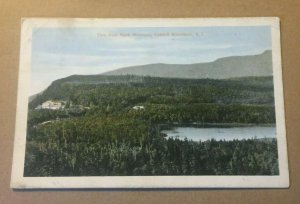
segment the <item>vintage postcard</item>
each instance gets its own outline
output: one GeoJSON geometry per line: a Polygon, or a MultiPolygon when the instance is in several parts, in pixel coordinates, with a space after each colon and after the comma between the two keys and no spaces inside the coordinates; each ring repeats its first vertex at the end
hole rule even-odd
{"type": "Polygon", "coordinates": [[[284,188],[289,186],[280,43],[280,27],[278,18],[241,18],[133,19],[55,19],[31,18],[22,20],[21,43],[15,138],[11,184],[11,188],[230,188],[284,188]]]}

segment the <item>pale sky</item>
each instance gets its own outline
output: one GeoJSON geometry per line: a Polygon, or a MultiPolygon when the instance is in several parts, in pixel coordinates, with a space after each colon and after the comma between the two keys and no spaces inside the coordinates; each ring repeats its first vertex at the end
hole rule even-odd
{"type": "Polygon", "coordinates": [[[32,36],[32,65],[30,95],[36,94],[45,89],[50,85],[52,81],[75,74],[98,74],[119,68],[135,65],[140,65],[156,63],[183,64],[189,64],[214,61],[219,58],[230,56],[238,56],[259,54],[266,50],[271,50],[271,32],[269,26],[227,27],[210,27],[146,28],[44,28],[34,29],[32,36]]]}

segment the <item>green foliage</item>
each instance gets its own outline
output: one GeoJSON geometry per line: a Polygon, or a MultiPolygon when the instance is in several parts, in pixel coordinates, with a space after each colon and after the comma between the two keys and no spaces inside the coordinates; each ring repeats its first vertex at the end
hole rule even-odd
{"type": "Polygon", "coordinates": [[[194,123],[192,122],[201,123],[253,123],[257,124],[268,123],[275,123],[275,117],[274,106],[262,105],[254,105],[224,104],[182,104],[178,105],[156,104],[145,104],[145,109],[138,111],[130,111],[124,115],[141,119],[146,119],[158,123],[194,123]]]}
{"type": "Polygon", "coordinates": [[[76,119],[60,121],[37,128],[27,145],[25,169],[25,176],[73,176],[116,175],[271,175],[278,174],[277,153],[276,139],[268,140],[260,140],[254,139],[250,140],[218,141],[213,140],[201,142],[197,142],[170,138],[166,138],[160,132],[159,126],[150,123],[146,123],[136,120],[121,120],[113,117],[97,118],[93,118],[76,119]]]}
{"type": "Polygon", "coordinates": [[[252,77],[240,79],[221,80],[203,79],[174,79],[150,77],[126,76],[105,76],[101,75],[83,76],[74,75],[54,82],[48,89],[34,99],[29,105],[25,167],[24,176],[82,176],[105,175],[278,175],[278,168],[276,139],[268,140],[215,141],[215,140],[199,142],[167,138],[161,132],[162,124],[171,124],[240,123],[253,123],[258,124],[275,123],[275,115],[272,77],[252,77]],[[47,100],[57,99],[66,101],[66,107],[62,110],[35,110],[34,108],[47,100]],[[138,105],[145,106],[140,110],[134,110],[133,107],[138,105]]]}
{"type": "Polygon", "coordinates": [[[273,81],[272,77],[254,77],[226,80],[200,79],[178,79],[151,77],[127,76],[113,76],[93,75],[91,76],[73,76],[53,82],[43,93],[39,95],[29,104],[29,108],[33,109],[38,105],[47,100],[54,99],[58,99],[72,101],[74,104],[88,106],[92,104],[96,106],[100,106],[109,104],[119,106],[117,105],[127,106],[145,102],[155,104],[179,104],[202,103],[233,104],[265,104],[274,105],[273,86],[273,81]]]}

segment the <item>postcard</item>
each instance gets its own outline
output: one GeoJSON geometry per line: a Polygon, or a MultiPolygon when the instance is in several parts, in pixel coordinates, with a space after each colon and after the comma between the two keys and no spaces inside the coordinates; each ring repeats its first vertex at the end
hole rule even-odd
{"type": "Polygon", "coordinates": [[[16,189],[37,188],[287,188],[289,184],[280,44],[280,30],[279,19],[275,17],[257,18],[189,18],[159,19],[69,19],[26,18],[22,20],[20,57],[14,149],[11,182],[11,187],[16,189]]]}

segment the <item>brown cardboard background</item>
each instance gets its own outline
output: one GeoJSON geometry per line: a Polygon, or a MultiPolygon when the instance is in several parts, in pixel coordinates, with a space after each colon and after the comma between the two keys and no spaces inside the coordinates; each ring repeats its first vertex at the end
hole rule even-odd
{"type": "Polygon", "coordinates": [[[59,1],[49,0],[0,0],[0,203],[105,203],[227,203],[300,203],[300,146],[300,66],[300,55],[299,51],[300,33],[300,1],[294,0],[250,0],[240,1],[228,0],[224,1],[208,0],[176,0],[148,0],[63,0],[59,1]],[[18,68],[19,53],[20,17],[92,17],[103,18],[126,17],[130,18],[143,17],[250,17],[252,16],[278,16],[281,20],[281,32],[284,88],[289,162],[291,185],[289,189],[228,190],[170,190],[156,191],[102,190],[90,190],[12,191],[9,186],[13,148],[18,68]]]}

